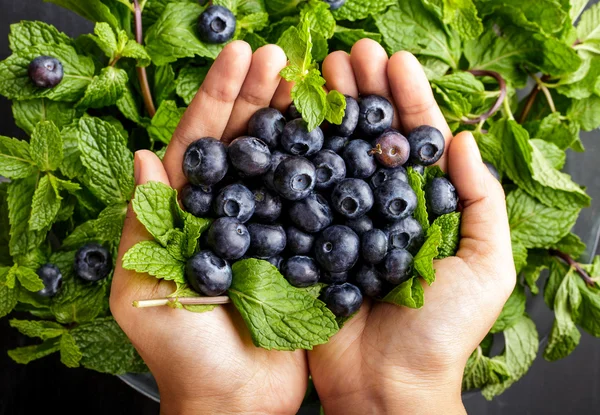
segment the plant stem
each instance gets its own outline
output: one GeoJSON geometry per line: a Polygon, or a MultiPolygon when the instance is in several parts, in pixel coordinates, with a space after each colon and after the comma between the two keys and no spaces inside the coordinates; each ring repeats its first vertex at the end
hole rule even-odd
{"type": "Polygon", "coordinates": [[[595,286],[595,282],[583,268],[567,254],[561,251],[552,249],[548,251],[552,255],[559,258],[569,265],[570,267],[574,268],[586,284],[591,287],[595,286]]]}
{"type": "Polygon", "coordinates": [[[556,108],[549,90],[548,89],[544,83],[544,80],[539,78],[534,74],[531,74],[532,78],[537,82],[538,88],[542,90],[547,100],[549,105],[552,112],[552,113],[556,112],[556,108]]]}
{"type": "Polygon", "coordinates": [[[503,103],[503,107],[509,120],[514,120],[514,117],[511,110],[508,100],[505,100],[503,103]]]}
{"type": "Polygon", "coordinates": [[[144,300],[133,301],[133,306],[137,308],[145,308],[150,307],[165,306],[171,303],[179,302],[184,305],[207,305],[224,304],[232,302],[227,296],[218,296],[214,297],[196,297],[174,298],[168,298],[144,300]]]}
{"type": "Polygon", "coordinates": [[[499,85],[499,94],[497,99],[493,106],[489,110],[483,114],[475,118],[462,121],[466,124],[478,124],[482,121],[485,121],[496,113],[502,105],[505,100],[507,94],[506,83],[503,77],[498,73],[493,71],[483,70],[470,70],[469,72],[476,76],[487,76],[492,77],[496,79],[499,85]]]}
{"type": "MultiPolygon", "coordinates": [[[[141,89],[145,107],[148,113],[151,118],[155,115],[156,109],[154,105],[148,80],[146,68],[142,67],[137,67],[136,70],[141,89]]],[[[134,9],[136,36],[136,40],[141,46],[143,43],[142,12],[138,0],[134,0],[134,9]]]]}
{"type": "Polygon", "coordinates": [[[544,82],[550,78],[546,74],[540,79],[532,75],[536,81],[536,86],[534,86],[529,95],[527,99],[526,104],[519,118],[519,122],[520,124],[524,123],[535,102],[536,99],[543,85],[548,93],[545,97],[549,99],[549,103],[552,102],[551,107],[555,110],[553,101],[546,86],[545,88],[544,82]]]}

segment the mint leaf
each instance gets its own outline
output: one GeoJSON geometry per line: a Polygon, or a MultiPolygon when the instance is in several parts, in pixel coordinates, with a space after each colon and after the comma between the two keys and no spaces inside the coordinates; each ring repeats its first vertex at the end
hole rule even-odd
{"type": "Polygon", "coordinates": [[[417,197],[417,206],[415,211],[413,214],[414,218],[419,222],[425,232],[429,229],[429,219],[426,204],[424,188],[425,183],[422,175],[414,170],[412,167],[409,167],[407,171],[408,182],[411,187],[415,193],[417,197]]]}
{"type": "Polygon", "coordinates": [[[549,115],[544,118],[537,129],[537,131],[531,135],[539,139],[542,139],[555,145],[562,150],[564,150],[570,147],[574,147],[576,143],[580,142],[579,135],[579,125],[563,118],[560,113],[556,112],[549,115]]]}
{"type": "Polygon", "coordinates": [[[554,144],[540,139],[533,139],[529,142],[538,149],[537,150],[541,153],[548,163],[552,167],[559,170],[563,168],[566,161],[566,153],[561,149],[554,144]]]}
{"type": "Polygon", "coordinates": [[[123,203],[107,206],[98,216],[98,217],[95,221],[95,228],[99,236],[101,241],[108,243],[116,249],[118,247],[127,211],[127,204],[123,203]]]}
{"type": "Polygon", "coordinates": [[[73,43],[70,37],[63,33],[58,31],[55,27],[46,23],[38,21],[22,21],[19,23],[10,24],[9,43],[10,51],[17,52],[28,47],[43,44],[63,44],[71,46],[73,43]]]}
{"type": "Polygon", "coordinates": [[[424,5],[443,21],[443,23],[450,26],[459,33],[463,39],[470,39],[479,36],[483,30],[482,22],[478,15],[478,12],[472,0],[423,0],[424,5]]]}
{"type": "Polygon", "coordinates": [[[577,26],[577,30],[578,40],[583,43],[589,40],[600,40],[600,5],[594,3],[591,7],[581,14],[581,17],[577,26]]]}
{"type": "Polygon", "coordinates": [[[512,248],[513,260],[516,273],[520,273],[523,268],[527,263],[528,259],[528,250],[523,244],[518,241],[512,241],[511,248],[512,248]]]}
{"type": "Polygon", "coordinates": [[[74,368],[79,367],[79,363],[82,357],[82,354],[74,338],[69,332],[63,334],[60,340],[60,350],[61,362],[70,368],[74,368]]]}
{"type": "Polygon", "coordinates": [[[481,346],[479,346],[470,356],[465,367],[462,382],[462,390],[481,389],[487,385],[496,384],[506,381],[510,376],[509,369],[506,364],[502,359],[485,356],[481,346]]]}
{"type": "Polygon", "coordinates": [[[439,217],[434,220],[433,225],[436,225],[440,227],[442,238],[439,248],[439,253],[436,258],[440,259],[455,255],[458,248],[459,240],[461,215],[458,211],[453,213],[446,214],[439,217]]]}
{"type": "Polygon", "coordinates": [[[588,98],[579,100],[573,100],[571,105],[567,111],[567,116],[570,120],[579,124],[584,131],[592,131],[600,126],[600,115],[598,115],[600,111],[600,97],[596,95],[593,95],[588,98]]]}
{"type": "Polygon", "coordinates": [[[86,185],[94,195],[108,205],[115,203],[128,201],[131,197],[134,189],[133,170],[133,155],[127,147],[120,133],[109,123],[94,117],[86,117],[79,120],[80,135],[79,140],[79,149],[81,153],[81,160],[87,171],[85,178],[86,185]]]}
{"type": "Polygon", "coordinates": [[[138,43],[134,40],[127,40],[126,44],[120,52],[121,56],[124,57],[135,59],[138,67],[145,67],[150,65],[151,61],[150,55],[149,55],[144,46],[138,43]]]}
{"type": "Polygon", "coordinates": [[[0,176],[14,179],[25,178],[35,173],[36,167],[30,153],[30,147],[28,143],[24,141],[8,137],[0,136],[0,176]]]}
{"type": "Polygon", "coordinates": [[[168,306],[177,309],[185,309],[192,312],[201,313],[213,310],[218,305],[186,305],[182,304],[179,300],[181,298],[197,298],[202,296],[193,290],[186,284],[177,284],[177,290],[168,296],[170,298],[175,300],[173,302],[169,302],[168,306]]]}
{"type": "Polygon", "coordinates": [[[29,219],[29,225],[30,229],[36,231],[43,230],[50,227],[54,222],[57,215],[60,209],[62,199],[59,194],[58,190],[51,182],[49,175],[44,175],[39,182],[34,194],[31,207],[31,215],[29,219]]]}
{"type": "MultiPolygon", "coordinates": [[[[17,304],[19,295],[19,287],[11,288],[7,286],[0,282],[0,318],[5,316],[9,314],[14,308],[17,304]]],[[[2,272],[0,268],[0,274],[2,272]]]]}
{"type": "Polygon", "coordinates": [[[336,20],[345,20],[354,21],[367,18],[371,15],[376,15],[384,11],[387,7],[395,4],[394,0],[347,0],[342,7],[332,12],[336,20]]]}
{"type": "Polygon", "coordinates": [[[13,101],[12,106],[12,112],[16,124],[30,136],[37,124],[41,121],[51,121],[60,129],[69,124],[75,119],[76,111],[69,103],[52,101],[45,98],[40,98],[31,100],[13,101]]]}
{"type": "MultiPolygon", "coordinates": [[[[581,303],[575,314],[574,312],[575,321],[579,326],[594,337],[600,337],[600,291],[597,286],[592,288],[587,286],[581,278],[577,277],[575,280],[581,295],[581,303]]],[[[584,267],[592,277],[597,279],[600,275],[598,271],[598,261],[596,256],[594,263],[591,267],[584,267]]]]}
{"type": "Polygon", "coordinates": [[[101,0],[87,0],[84,2],[77,0],[45,0],[43,1],[53,3],[73,11],[86,19],[95,22],[108,22],[113,29],[117,29],[119,27],[119,23],[116,17],[112,14],[110,9],[107,5],[103,4],[101,0]]]}
{"type": "Polygon", "coordinates": [[[32,176],[27,178],[12,181],[9,185],[8,190],[8,202],[10,229],[10,240],[9,245],[10,253],[13,258],[24,255],[38,247],[44,241],[47,233],[43,231],[35,231],[29,228],[29,223],[31,212],[31,203],[37,184],[37,177],[32,176]]]}
{"type": "Polygon", "coordinates": [[[176,129],[185,110],[185,108],[177,108],[177,105],[175,101],[167,100],[162,102],[147,129],[149,135],[152,140],[160,141],[168,145],[172,136],[176,129]]]}
{"type": "Polygon", "coordinates": [[[181,97],[187,105],[189,105],[199,89],[207,74],[211,66],[201,66],[185,65],[180,71],[176,83],[176,94],[181,97]]]}
{"type": "Polygon", "coordinates": [[[117,38],[113,30],[110,25],[104,22],[97,22],[94,28],[94,34],[97,35],[91,37],[108,58],[113,59],[118,49],[117,38]]]}
{"type": "Polygon", "coordinates": [[[259,31],[267,26],[269,22],[269,14],[262,12],[254,13],[248,14],[239,19],[238,23],[240,30],[250,33],[257,31],[259,31]]]}
{"type": "Polygon", "coordinates": [[[504,0],[500,2],[479,2],[482,15],[486,16],[491,15],[505,17],[518,27],[530,30],[534,32],[542,32],[548,34],[552,34],[560,31],[564,28],[565,22],[568,16],[559,2],[552,0],[540,0],[537,2],[523,2],[516,0],[504,0]]]}
{"type": "Polygon", "coordinates": [[[49,321],[33,321],[12,319],[10,322],[10,326],[18,330],[22,334],[29,337],[37,337],[44,340],[62,336],[67,331],[64,327],[57,323],[49,321]]]}
{"type": "Polygon", "coordinates": [[[330,123],[337,124],[341,124],[343,120],[345,114],[346,104],[346,100],[344,95],[337,91],[331,90],[327,95],[327,107],[326,118],[330,123]]]}
{"type": "Polygon", "coordinates": [[[292,287],[281,275],[276,268],[267,262],[254,259],[249,259],[236,262],[233,266],[233,282],[228,292],[231,299],[245,321],[255,345],[266,349],[287,350],[306,349],[310,350],[316,345],[326,343],[339,329],[334,316],[324,303],[303,290],[292,287]]]}
{"type": "Polygon", "coordinates": [[[62,163],[60,166],[60,170],[62,174],[71,179],[84,176],[86,171],[81,161],[79,147],[79,137],[80,131],[77,125],[73,124],[64,128],[61,133],[63,145],[63,158],[62,163]]]}
{"type": "Polygon", "coordinates": [[[36,292],[44,288],[44,285],[42,281],[35,271],[29,268],[22,266],[18,266],[15,272],[18,280],[22,287],[29,291],[36,292]]]}
{"type": "Polygon", "coordinates": [[[130,85],[128,84],[123,90],[122,96],[117,100],[116,105],[120,112],[128,119],[138,124],[143,124],[142,119],[140,112],[140,106],[137,102],[134,96],[130,85]]]}
{"type": "Polygon", "coordinates": [[[57,169],[61,163],[63,158],[62,150],[62,140],[59,129],[50,121],[41,121],[36,127],[31,135],[30,146],[30,150],[31,156],[41,170],[46,171],[53,171],[57,169]]]}
{"type": "Polygon", "coordinates": [[[184,212],[184,235],[185,239],[184,244],[184,257],[187,259],[194,255],[198,246],[198,241],[202,232],[203,232],[209,228],[212,222],[211,220],[207,219],[198,218],[187,212],[184,212]]]}
{"type": "Polygon", "coordinates": [[[167,99],[174,99],[174,93],[176,88],[175,73],[171,65],[164,65],[162,66],[156,67],[154,74],[153,87],[153,94],[156,101],[159,106],[167,99]]]}
{"type": "Polygon", "coordinates": [[[432,224],[427,231],[425,242],[414,258],[414,268],[417,274],[420,275],[430,286],[435,280],[435,270],[433,266],[433,259],[437,257],[439,252],[438,249],[442,242],[442,234],[440,226],[432,224]]]}
{"type": "Polygon", "coordinates": [[[168,242],[169,232],[176,227],[176,222],[178,214],[177,197],[177,192],[167,185],[157,182],[150,182],[142,185],[137,186],[132,204],[133,209],[137,215],[137,219],[141,222],[152,236],[165,248],[168,242]]]}
{"type": "Polygon", "coordinates": [[[327,3],[315,0],[310,0],[300,11],[300,20],[306,22],[311,30],[327,39],[331,38],[334,33],[336,22],[331,12],[327,3]]]}
{"type": "Polygon", "coordinates": [[[54,338],[46,341],[41,344],[37,345],[22,347],[8,351],[8,355],[17,363],[22,364],[27,364],[35,360],[42,358],[55,352],[59,351],[60,347],[58,338],[54,338]]]}
{"type": "Polygon", "coordinates": [[[523,287],[517,284],[504,306],[501,313],[490,331],[492,333],[498,333],[504,331],[508,328],[513,326],[521,317],[525,313],[526,297],[523,287]]]}
{"type": "Polygon", "coordinates": [[[319,70],[311,70],[304,79],[296,83],[292,89],[291,94],[293,100],[304,119],[308,125],[308,130],[311,131],[318,127],[325,118],[327,109],[327,95],[323,88],[325,81],[320,75],[319,70]]]}
{"type": "Polygon", "coordinates": [[[127,85],[128,79],[128,74],[123,70],[110,66],[102,69],[100,75],[95,76],[87,88],[84,96],[76,105],[77,108],[100,108],[116,104],[123,94],[123,92],[127,85]]]}
{"type": "MultiPolygon", "coordinates": [[[[338,40],[348,47],[352,47],[357,41],[364,38],[368,38],[374,40],[379,43],[383,40],[381,34],[374,32],[370,32],[363,29],[357,28],[356,29],[343,27],[339,25],[336,25],[333,37],[334,39],[338,40]]],[[[346,50],[350,50],[347,47],[346,50]]]]}
{"type": "Polygon", "coordinates": [[[384,297],[381,301],[402,306],[404,306],[415,309],[421,308],[424,304],[424,291],[419,278],[414,277],[397,286],[384,297]]]}
{"type": "Polygon", "coordinates": [[[300,67],[299,71],[303,73],[310,69],[312,43],[310,35],[310,32],[307,27],[300,30],[296,26],[291,26],[282,33],[276,44],[281,47],[285,52],[291,66],[300,67]]]}
{"type": "Polygon", "coordinates": [[[596,85],[598,78],[600,75],[600,58],[596,56],[588,57],[584,55],[580,52],[580,56],[583,60],[582,64],[577,71],[562,77],[556,90],[561,94],[568,97],[576,99],[582,99],[590,97],[596,90],[596,85]]]}
{"type": "Polygon", "coordinates": [[[133,270],[139,273],[146,273],[160,279],[171,280],[181,284],[186,284],[185,273],[185,263],[174,258],[169,251],[156,242],[152,241],[144,241],[138,243],[127,251],[122,260],[124,269],[133,270]]]}
{"type": "Polygon", "coordinates": [[[586,245],[577,235],[572,233],[569,233],[551,247],[553,249],[561,251],[569,255],[575,259],[579,258],[586,250],[586,245]]]}

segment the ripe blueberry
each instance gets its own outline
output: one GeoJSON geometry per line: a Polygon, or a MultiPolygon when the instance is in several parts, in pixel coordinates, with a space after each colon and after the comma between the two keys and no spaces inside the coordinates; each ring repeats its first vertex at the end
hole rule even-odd
{"type": "Polygon", "coordinates": [[[302,118],[301,114],[294,103],[291,103],[286,112],[286,116],[289,121],[300,118],[302,118]]]}
{"type": "Polygon", "coordinates": [[[388,251],[388,237],[381,229],[373,229],[361,235],[361,254],[363,259],[370,264],[378,264],[384,259],[388,251]]]}
{"type": "Polygon", "coordinates": [[[268,258],[279,254],[286,248],[286,234],[283,228],[279,225],[269,225],[265,224],[251,223],[247,227],[251,239],[249,252],[251,252],[255,257],[262,258],[268,258]]]}
{"type": "Polygon", "coordinates": [[[299,200],[308,196],[312,191],[316,183],[316,170],[313,164],[303,157],[289,157],[280,162],[274,173],[273,185],[276,191],[284,198],[290,200],[299,200]]]}
{"type": "Polygon", "coordinates": [[[413,266],[413,256],[408,251],[401,249],[393,249],[386,256],[382,263],[381,272],[383,279],[391,284],[396,285],[400,284],[411,278],[413,266]]]}
{"type": "Polygon", "coordinates": [[[372,209],[374,202],[374,196],[372,191],[368,184],[363,180],[359,179],[344,179],[334,187],[331,196],[332,207],[338,212],[347,218],[353,219],[361,217],[372,209]]]}
{"type": "Polygon", "coordinates": [[[110,252],[104,247],[96,243],[88,243],[82,247],[76,252],[74,264],[75,273],[82,279],[88,281],[97,281],[107,277],[111,271],[113,266],[110,252]]]}
{"type": "Polygon", "coordinates": [[[348,281],[349,273],[348,271],[345,272],[336,273],[328,272],[322,272],[321,277],[320,281],[321,281],[328,284],[340,284],[348,281]]]}
{"type": "Polygon", "coordinates": [[[326,288],[323,295],[323,300],[332,313],[338,317],[348,317],[357,312],[362,304],[363,298],[360,289],[354,285],[349,283],[345,283],[341,284],[333,284],[326,288]]]}
{"type": "Polygon", "coordinates": [[[290,252],[295,255],[305,255],[309,254],[312,250],[314,243],[315,238],[313,235],[304,232],[295,227],[291,226],[286,229],[287,241],[287,247],[290,252]]]}
{"type": "Polygon", "coordinates": [[[315,257],[317,261],[325,271],[337,273],[349,271],[355,264],[359,257],[360,241],[356,233],[346,226],[340,225],[334,225],[325,229],[316,241],[314,249],[315,253],[315,257]]]}
{"type": "Polygon", "coordinates": [[[373,148],[371,151],[374,155],[377,161],[384,167],[393,168],[399,167],[406,163],[410,155],[410,146],[406,138],[398,131],[391,129],[386,131],[373,142],[373,148]]]}
{"type": "Polygon", "coordinates": [[[433,179],[428,185],[425,190],[425,195],[429,212],[438,216],[456,211],[458,204],[458,195],[455,188],[449,180],[443,177],[439,177],[433,179]]]}
{"type": "Polygon", "coordinates": [[[377,170],[377,165],[374,157],[371,153],[372,147],[368,142],[361,140],[351,140],[344,148],[342,152],[342,157],[346,164],[347,176],[349,177],[365,179],[371,176],[377,170]]]}
{"type": "Polygon", "coordinates": [[[214,208],[215,214],[219,217],[231,217],[236,219],[243,223],[247,222],[252,216],[255,210],[255,202],[253,193],[246,187],[240,184],[232,184],[220,190],[214,201],[214,208]]]}
{"type": "Polygon", "coordinates": [[[349,137],[336,136],[332,136],[324,139],[323,150],[330,150],[336,153],[341,153],[349,141],[349,137]]]}
{"type": "Polygon", "coordinates": [[[322,150],[313,157],[312,161],[316,169],[316,183],[315,187],[318,189],[325,189],[331,187],[346,177],[346,166],[344,160],[336,153],[330,150],[322,150]]]}
{"type": "Polygon", "coordinates": [[[389,249],[405,249],[415,255],[424,243],[424,234],[423,229],[419,222],[411,216],[409,216],[404,219],[388,225],[382,230],[387,234],[388,245],[389,249]]]}
{"type": "Polygon", "coordinates": [[[209,250],[204,250],[189,258],[186,264],[186,276],[187,280],[194,290],[199,293],[208,296],[218,296],[224,293],[230,287],[232,280],[232,269],[226,261],[219,257],[209,250]]]}
{"type": "Polygon", "coordinates": [[[247,251],[250,245],[250,235],[246,227],[237,219],[230,217],[223,217],[215,220],[209,229],[207,237],[207,241],[209,246],[216,255],[226,260],[235,260],[241,258],[247,251]]]}
{"type": "Polygon", "coordinates": [[[410,145],[410,160],[412,163],[427,166],[431,165],[438,161],[444,153],[445,145],[445,140],[443,134],[437,129],[430,126],[424,125],[414,129],[408,136],[407,139],[410,145]]]}
{"type": "Polygon", "coordinates": [[[199,38],[204,42],[212,44],[225,43],[233,37],[236,27],[236,19],[233,13],[228,9],[222,6],[215,5],[211,5],[202,12],[199,18],[197,26],[199,38]]]}
{"type": "Polygon", "coordinates": [[[355,219],[348,219],[345,221],[345,225],[351,228],[358,236],[362,236],[366,232],[370,230],[374,227],[372,219],[368,215],[364,215],[360,217],[355,219]]]}
{"type": "Polygon", "coordinates": [[[373,193],[375,202],[374,207],[375,211],[387,220],[394,221],[400,220],[412,214],[416,208],[417,204],[417,198],[415,193],[408,184],[398,179],[386,181],[381,185],[375,189],[373,193]]]}
{"type": "Polygon", "coordinates": [[[268,223],[273,222],[278,219],[281,214],[282,208],[282,203],[280,197],[270,192],[264,187],[260,187],[252,191],[255,203],[254,219],[268,223]]]}
{"type": "Polygon", "coordinates": [[[289,258],[283,263],[282,270],[282,274],[288,281],[292,285],[296,287],[307,287],[316,284],[319,280],[319,269],[314,259],[306,256],[294,256],[289,258]]]}
{"type": "Polygon", "coordinates": [[[238,138],[231,142],[228,148],[229,159],[233,167],[241,173],[245,177],[252,177],[261,175],[265,173],[269,170],[271,163],[271,154],[267,145],[260,139],[248,136],[238,138]]]}
{"type": "Polygon", "coordinates": [[[277,109],[271,108],[261,108],[250,119],[248,125],[248,135],[261,139],[272,151],[278,146],[279,142],[280,136],[286,123],[285,117],[277,109]]]}
{"type": "MultiPolygon", "coordinates": [[[[334,135],[339,136],[348,137],[352,135],[357,126],[358,122],[359,114],[359,106],[357,101],[351,96],[345,95],[346,103],[346,107],[344,116],[341,124],[337,125],[335,124],[331,124],[331,130],[334,135]]],[[[330,5],[333,3],[332,1],[330,5]]]]}
{"type": "Polygon", "coordinates": [[[48,263],[38,268],[36,272],[41,279],[44,285],[44,288],[38,291],[37,294],[43,297],[52,297],[56,295],[62,286],[63,280],[62,274],[58,267],[53,264],[48,263]]]}
{"type": "Polygon", "coordinates": [[[271,161],[271,165],[269,169],[262,177],[263,182],[266,187],[271,190],[275,190],[274,183],[273,185],[274,180],[275,170],[283,160],[291,156],[287,154],[276,150],[272,154],[271,161]]]}
{"type": "Polygon", "coordinates": [[[359,105],[360,110],[359,114],[358,127],[364,134],[371,137],[380,135],[387,129],[391,127],[394,113],[393,106],[388,100],[383,97],[375,95],[369,95],[362,98],[359,105]]]}
{"type": "Polygon", "coordinates": [[[306,122],[300,118],[291,121],[286,124],[281,135],[281,145],[284,150],[290,154],[298,156],[305,156],[307,157],[315,154],[322,149],[324,141],[324,136],[322,130],[318,127],[311,131],[308,131],[306,122]]]}
{"type": "Polygon", "coordinates": [[[44,88],[51,88],[57,86],[62,81],[64,73],[63,72],[63,67],[61,63],[58,59],[48,56],[39,56],[32,60],[28,68],[28,74],[30,79],[37,87],[44,88]]]}
{"type": "Polygon", "coordinates": [[[184,155],[183,164],[183,170],[185,175],[190,183],[197,186],[205,185],[208,186],[216,184],[224,178],[228,170],[227,152],[225,147],[222,142],[214,138],[206,137],[198,140],[189,145],[184,155]]]}
{"type": "Polygon", "coordinates": [[[181,202],[186,211],[197,217],[203,217],[209,213],[213,202],[213,194],[211,188],[208,186],[196,186],[188,184],[182,189],[181,196],[181,202]]]}
{"type": "Polygon", "coordinates": [[[323,0],[330,5],[330,9],[332,10],[336,10],[343,6],[345,4],[346,0],[323,0]]]}
{"type": "Polygon", "coordinates": [[[281,270],[282,264],[283,266],[284,259],[281,255],[277,255],[266,259],[266,261],[270,263],[274,266],[279,270],[281,270]]]}
{"type": "Polygon", "coordinates": [[[488,162],[484,162],[490,173],[499,181],[501,180],[499,172],[493,164],[488,162]]]}
{"type": "Polygon", "coordinates": [[[295,226],[305,232],[314,233],[321,231],[332,223],[333,219],[331,210],[325,198],[315,192],[304,199],[293,202],[290,206],[288,215],[290,219],[295,226]]]}
{"type": "Polygon", "coordinates": [[[382,185],[385,181],[396,179],[400,180],[408,184],[408,179],[406,171],[403,167],[390,168],[380,167],[369,180],[369,183],[372,189],[375,189],[382,185]]]}
{"type": "Polygon", "coordinates": [[[364,295],[373,298],[380,298],[384,296],[388,287],[387,283],[383,279],[381,274],[373,264],[363,264],[356,272],[354,278],[355,283],[360,289],[364,295]]]}

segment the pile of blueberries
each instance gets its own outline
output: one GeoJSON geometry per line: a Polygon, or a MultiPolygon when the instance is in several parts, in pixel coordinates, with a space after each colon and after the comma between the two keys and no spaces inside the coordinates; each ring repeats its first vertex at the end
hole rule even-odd
{"type": "MultiPolygon", "coordinates": [[[[378,299],[412,276],[413,257],[424,242],[423,228],[412,216],[417,206],[416,194],[408,183],[406,166],[420,172],[440,159],[444,151],[445,141],[441,131],[429,126],[417,127],[406,137],[391,127],[394,113],[392,104],[382,96],[370,95],[357,100],[346,96],[346,112],[340,125],[326,125],[310,131],[293,104],[285,116],[274,108],[262,108],[249,120],[248,135],[237,138],[227,147],[216,138],[204,137],[192,143],[184,155],[183,170],[189,182],[181,192],[183,207],[195,216],[215,219],[200,241],[201,251],[187,261],[186,276],[194,290],[208,296],[222,295],[229,287],[232,279],[231,261],[248,258],[264,259],[277,267],[290,284],[296,287],[307,287],[320,282],[328,284],[321,297],[336,316],[350,316],[360,307],[364,295],[378,299]]],[[[431,180],[425,191],[429,213],[436,216],[456,211],[458,199],[454,186],[444,177],[431,180]]]]}

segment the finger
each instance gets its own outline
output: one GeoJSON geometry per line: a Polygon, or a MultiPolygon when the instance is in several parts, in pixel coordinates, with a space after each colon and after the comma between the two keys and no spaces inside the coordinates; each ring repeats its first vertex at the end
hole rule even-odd
{"type": "Polygon", "coordinates": [[[329,90],[336,90],[343,94],[358,98],[358,85],[353,70],[350,55],[343,51],[337,51],[328,55],[323,62],[322,68],[324,77],[326,81],[326,88],[329,90]]]}
{"type": "Polygon", "coordinates": [[[291,93],[294,83],[281,79],[280,83],[271,101],[270,106],[277,109],[284,114],[285,114],[288,108],[292,102],[291,93]]]}
{"type": "Polygon", "coordinates": [[[452,182],[456,188],[463,207],[461,229],[461,241],[457,255],[471,265],[487,268],[499,268],[498,265],[505,265],[506,261],[512,262],[512,253],[509,226],[505,202],[504,192],[501,185],[491,174],[483,163],[476,143],[471,132],[463,132],[455,136],[449,149],[449,172],[452,182]]]}
{"type": "MultiPolygon", "coordinates": [[[[388,80],[388,57],[386,52],[380,44],[370,39],[361,39],[352,47],[351,54],[351,62],[360,95],[368,95],[372,94],[379,95],[384,97],[394,104],[388,80]]],[[[397,129],[400,124],[396,108],[392,126],[397,129]]]]}
{"type": "Polygon", "coordinates": [[[214,62],[198,92],[183,116],[181,121],[175,132],[164,157],[163,162],[172,186],[179,190],[186,182],[182,169],[183,154],[190,143],[202,137],[208,136],[220,139],[228,123],[235,101],[239,94],[249,69],[252,55],[251,48],[247,43],[240,41],[234,41],[226,46],[214,62]]]}
{"type": "Polygon", "coordinates": [[[258,109],[269,106],[272,98],[279,85],[281,78],[278,73],[286,66],[286,56],[282,49],[276,45],[267,45],[260,48],[254,53],[249,71],[240,92],[240,94],[235,103],[227,126],[223,135],[223,141],[228,142],[243,134],[247,127],[248,122],[250,118],[258,109]]]}
{"type": "MultiPolygon", "coordinates": [[[[391,90],[403,130],[408,133],[415,128],[422,125],[430,125],[440,130],[446,139],[446,149],[450,146],[452,135],[451,131],[444,117],[435,100],[428,80],[419,61],[409,52],[397,52],[390,58],[387,71],[391,90]]],[[[447,150],[437,164],[445,171],[447,166],[447,150]]]]}

